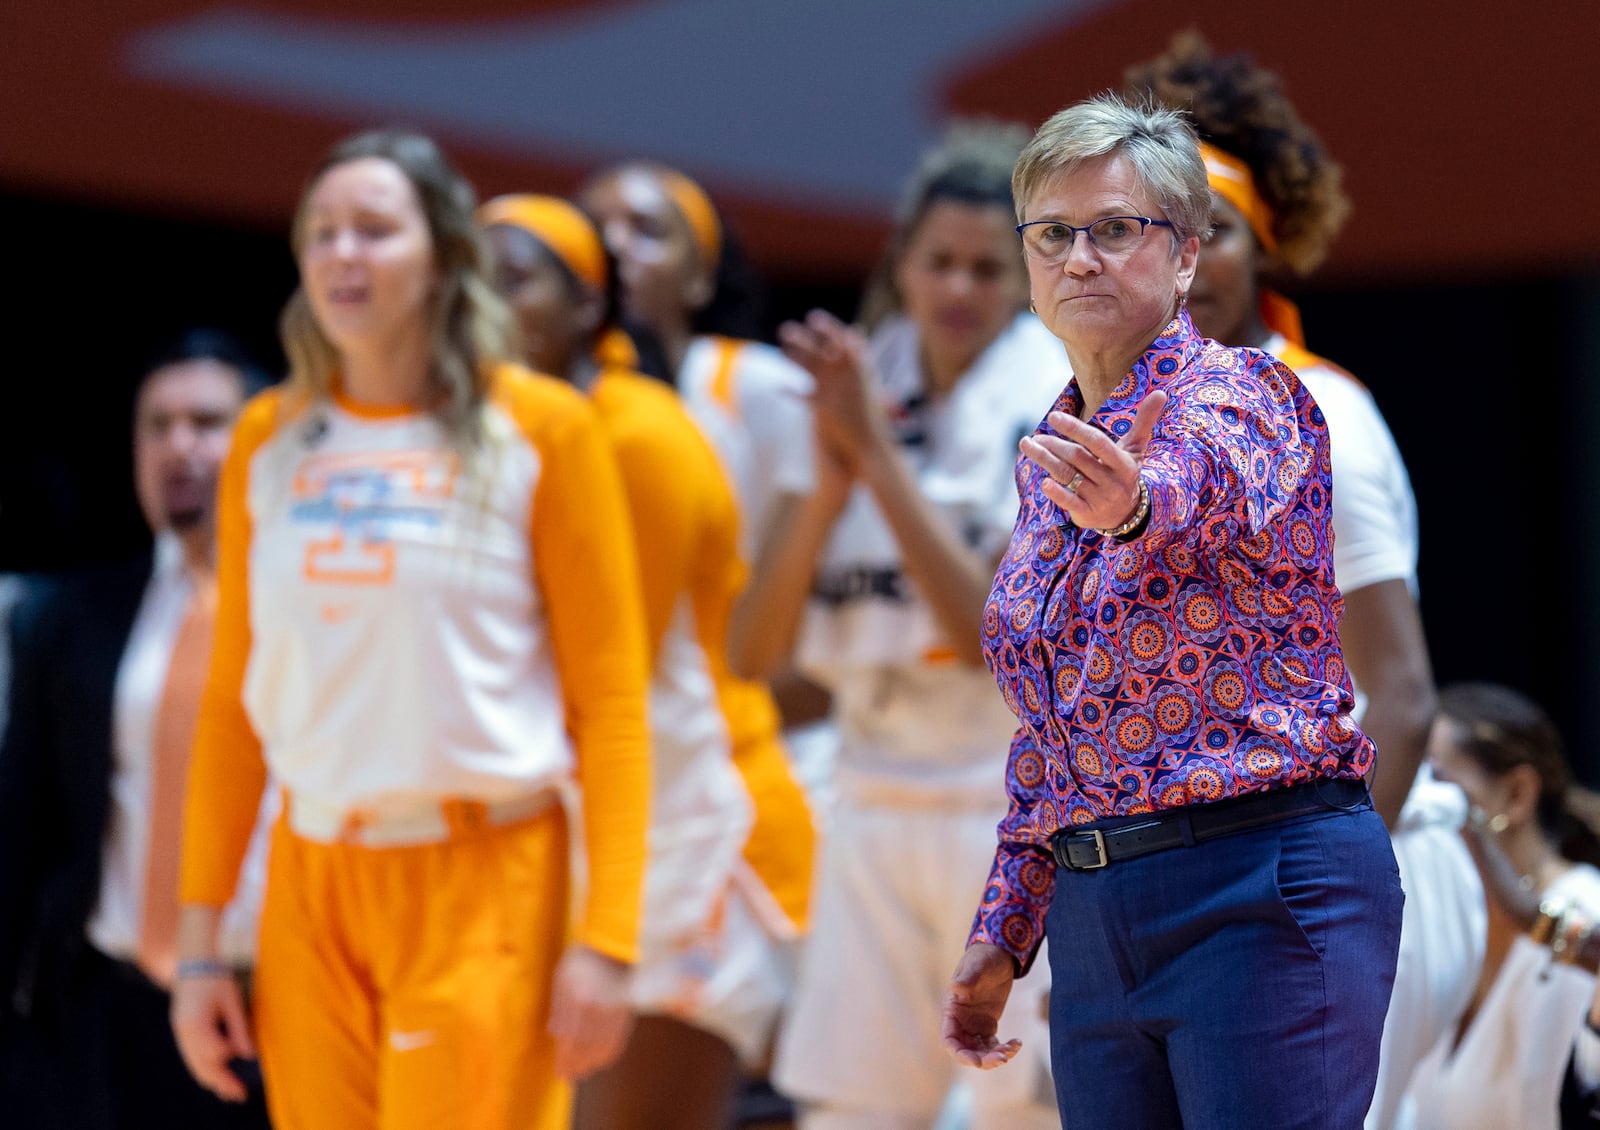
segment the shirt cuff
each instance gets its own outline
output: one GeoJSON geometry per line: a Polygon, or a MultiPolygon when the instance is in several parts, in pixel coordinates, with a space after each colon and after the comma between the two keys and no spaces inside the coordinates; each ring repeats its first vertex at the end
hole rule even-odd
{"type": "Polygon", "coordinates": [[[1002,842],[998,849],[981,905],[975,917],[968,944],[985,943],[994,945],[1009,953],[1017,964],[1017,976],[1025,976],[1030,969],[1045,935],[1045,917],[1053,894],[1056,861],[1046,849],[1033,845],[1002,842]]]}
{"type": "Polygon", "coordinates": [[[1149,499],[1148,514],[1143,528],[1136,538],[1129,539],[1129,544],[1142,544],[1149,550],[1153,550],[1175,539],[1190,519],[1192,506],[1191,499],[1183,484],[1177,483],[1147,466],[1140,471],[1149,499]]]}

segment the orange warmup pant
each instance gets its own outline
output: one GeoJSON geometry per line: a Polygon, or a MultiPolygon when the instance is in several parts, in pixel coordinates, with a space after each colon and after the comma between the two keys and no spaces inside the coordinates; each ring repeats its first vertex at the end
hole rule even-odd
{"type": "Polygon", "coordinates": [[[381,848],[312,842],[293,833],[281,819],[274,830],[262,922],[255,992],[256,1030],[275,1130],[564,1130],[569,1120],[570,1090],[553,1072],[554,1043],[547,1033],[552,978],[567,935],[569,862],[566,818],[557,805],[527,821],[504,827],[455,827],[446,842],[381,848]]]}

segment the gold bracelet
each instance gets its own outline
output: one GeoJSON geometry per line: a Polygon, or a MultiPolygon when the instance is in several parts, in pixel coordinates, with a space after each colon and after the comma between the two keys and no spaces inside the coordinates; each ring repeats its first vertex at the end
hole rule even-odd
{"type": "Polygon", "coordinates": [[[1124,537],[1139,527],[1148,517],[1150,502],[1148,489],[1141,476],[1138,483],[1138,492],[1137,503],[1133,513],[1125,522],[1115,528],[1104,528],[1096,530],[1103,536],[1115,539],[1124,537]]]}

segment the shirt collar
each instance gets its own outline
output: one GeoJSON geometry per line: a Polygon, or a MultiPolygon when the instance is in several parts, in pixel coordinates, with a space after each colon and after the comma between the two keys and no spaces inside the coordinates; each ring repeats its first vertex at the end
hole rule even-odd
{"type": "Polygon", "coordinates": [[[1133,412],[1146,396],[1169,383],[1199,351],[1203,339],[1199,336],[1186,309],[1181,309],[1135,363],[1123,380],[1112,392],[1096,414],[1112,415],[1133,412]]]}
{"type": "MultiPolygon", "coordinates": [[[[1098,421],[1105,431],[1112,417],[1132,415],[1141,401],[1151,392],[1168,384],[1198,354],[1205,340],[1196,331],[1186,307],[1181,309],[1151,344],[1095,413],[1091,422],[1098,421]]],[[[1081,413],[1083,402],[1077,379],[1073,377],[1053,409],[1076,415],[1081,413]]]]}

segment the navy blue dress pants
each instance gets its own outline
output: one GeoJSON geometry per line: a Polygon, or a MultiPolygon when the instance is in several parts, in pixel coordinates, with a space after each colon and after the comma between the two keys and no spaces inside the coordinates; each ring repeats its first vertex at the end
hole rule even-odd
{"type": "Polygon", "coordinates": [[[1354,809],[1335,809],[1082,872],[1060,868],[1046,924],[1053,983],[1050,1013],[1052,1061],[1060,1110],[1067,1130],[1358,1130],[1373,1098],[1382,1030],[1396,967],[1403,895],[1387,832],[1369,803],[1354,809]]]}

